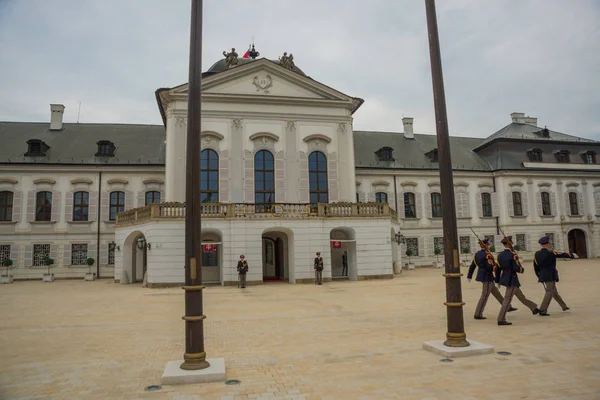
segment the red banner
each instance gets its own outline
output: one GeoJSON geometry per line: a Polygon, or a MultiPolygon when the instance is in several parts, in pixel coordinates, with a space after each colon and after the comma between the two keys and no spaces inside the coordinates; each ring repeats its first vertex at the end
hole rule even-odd
{"type": "Polygon", "coordinates": [[[215,246],[211,244],[207,244],[203,245],[203,252],[206,253],[211,253],[215,250],[215,246]]]}
{"type": "Polygon", "coordinates": [[[340,241],[332,241],[332,248],[335,249],[340,249],[342,246],[342,242],[340,241]]]}

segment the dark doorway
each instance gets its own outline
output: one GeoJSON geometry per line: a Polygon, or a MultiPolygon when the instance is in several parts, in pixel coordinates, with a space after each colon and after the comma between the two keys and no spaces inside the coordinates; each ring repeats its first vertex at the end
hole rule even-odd
{"type": "Polygon", "coordinates": [[[587,258],[587,250],[585,233],[579,229],[574,229],[569,232],[568,237],[568,243],[569,251],[577,254],[581,258],[587,258]]]}
{"type": "Polygon", "coordinates": [[[277,238],[275,242],[275,274],[277,279],[284,280],[284,261],[283,257],[284,253],[283,246],[283,241],[281,238],[277,238]]]}

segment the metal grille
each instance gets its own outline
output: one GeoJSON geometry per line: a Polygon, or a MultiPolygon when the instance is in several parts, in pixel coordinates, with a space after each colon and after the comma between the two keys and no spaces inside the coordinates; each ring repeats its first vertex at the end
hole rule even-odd
{"type": "Polygon", "coordinates": [[[45,260],[50,257],[50,244],[34,244],[33,249],[33,266],[45,266],[45,260]]]}
{"type": "Polygon", "coordinates": [[[86,265],[87,256],[88,250],[88,245],[86,244],[72,244],[72,265],[86,265]]]}
{"type": "Polygon", "coordinates": [[[463,249],[468,248],[470,253],[470,237],[468,236],[460,236],[459,242],[460,244],[460,251],[463,252],[463,249]]]}
{"type": "Polygon", "coordinates": [[[434,253],[436,248],[437,248],[441,250],[443,254],[444,248],[444,246],[443,237],[434,237],[434,253]]]}
{"type": "Polygon", "coordinates": [[[406,246],[407,250],[411,250],[413,254],[413,256],[419,256],[419,247],[418,238],[406,238],[406,246]]]}
{"type": "Polygon", "coordinates": [[[116,244],[114,243],[109,243],[108,248],[108,265],[114,265],[115,263],[115,252],[116,244]]]}
{"type": "MultiPolygon", "coordinates": [[[[11,245],[0,245],[0,266],[5,259],[9,259],[10,257],[10,255],[11,245]]],[[[16,262],[16,260],[13,260],[13,262],[16,262]]]]}
{"type": "Polygon", "coordinates": [[[484,235],[484,239],[488,239],[489,241],[489,245],[495,247],[495,236],[493,235],[484,235]]]}
{"type": "Polygon", "coordinates": [[[554,249],[555,247],[555,240],[554,233],[545,233],[545,235],[549,237],[549,239],[550,247],[554,249]]]}
{"type": "Polygon", "coordinates": [[[521,251],[525,251],[527,250],[526,241],[526,235],[524,234],[516,234],[516,243],[519,247],[521,251]]]}

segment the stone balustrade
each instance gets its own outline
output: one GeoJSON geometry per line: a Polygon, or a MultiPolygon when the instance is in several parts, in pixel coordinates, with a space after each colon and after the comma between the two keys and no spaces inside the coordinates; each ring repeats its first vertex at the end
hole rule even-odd
{"type": "MultiPolygon", "coordinates": [[[[332,203],[302,204],[281,203],[267,204],[243,203],[204,203],[200,205],[202,219],[237,219],[241,218],[254,219],[295,219],[318,218],[388,218],[397,219],[397,214],[395,210],[391,209],[387,203],[332,203]]],[[[152,221],[169,220],[185,220],[185,203],[158,203],[122,212],[117,215],[116,227],[140,224],[152,221]]]]}

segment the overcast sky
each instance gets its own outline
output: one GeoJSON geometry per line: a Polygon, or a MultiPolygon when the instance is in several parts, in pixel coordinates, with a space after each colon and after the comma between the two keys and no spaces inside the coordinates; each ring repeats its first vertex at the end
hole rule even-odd
{"type": "MultiPolygon", "coordinates": [[[[157,88],[174,86],[187,81],[190,11],[190,0],[0,0],[0,120],[21,121],[50,121],[49,103],[65,103],[65,122],[76,122],[78,103],[82,102],[80,122],[134,123],[161,124],[154,93],[157,88]]],[[[437,0],[438,18],[451,135],[485,137],[510,122],[509,113],[517,111],[539,118],[539,125],[561,132],[600,140],[600,0],[437,0]]],[[[435,128],[424,0],[246,0],[206,0],[204,7],[203,71],[222,57],[222,51],[235,46],[241,56],[253,39],[262,56],[275,59],[285,51],[292,52],[297,66],[314,79],[366,101],[355,115],[354,130],[402,131],[402,116],[413,116],[416,133],[435,133],[435,128]]]]}

